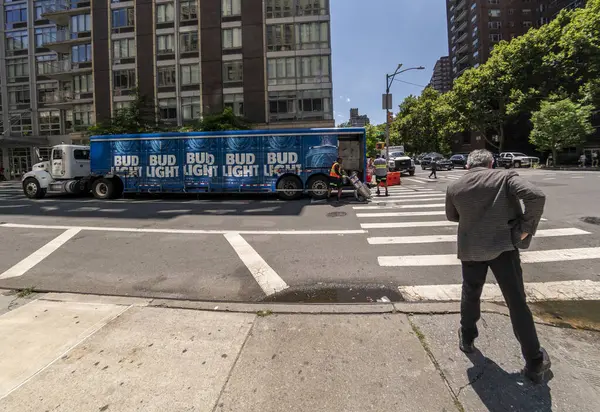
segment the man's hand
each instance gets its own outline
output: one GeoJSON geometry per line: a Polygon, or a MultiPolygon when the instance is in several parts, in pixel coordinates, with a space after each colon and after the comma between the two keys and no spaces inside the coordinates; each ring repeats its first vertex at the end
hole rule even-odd
{"type": "Polygon", "coordinates": [[[529,233],[522,233],[520,239],[521,237],[521,241],[525,240],[529,235],[529,233]]]}

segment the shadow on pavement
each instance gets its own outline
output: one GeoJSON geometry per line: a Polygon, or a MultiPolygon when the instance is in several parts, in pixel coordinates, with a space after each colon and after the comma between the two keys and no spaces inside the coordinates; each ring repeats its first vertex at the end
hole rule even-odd
{"type": "Polygon", "coordinates": [[[553,378],[551,372],[548,380],[538,385],[533,384],[520,373],[508,373],[493,361],[483,355],[478,349],[473,354],[467,355],[473,364],[467,371],[470,385],[490,412],[516,411],[523,412],[552,412],[552,397],[547,382],[553,378]]]}

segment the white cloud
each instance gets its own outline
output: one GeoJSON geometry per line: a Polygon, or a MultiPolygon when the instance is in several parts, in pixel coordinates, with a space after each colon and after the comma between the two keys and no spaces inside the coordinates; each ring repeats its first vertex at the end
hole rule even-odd
{"type": "Polygon", "coordinates": [[[350,103],[351,99],[349,98],[347,98],[346,101],[348,103],[350,103]]]}

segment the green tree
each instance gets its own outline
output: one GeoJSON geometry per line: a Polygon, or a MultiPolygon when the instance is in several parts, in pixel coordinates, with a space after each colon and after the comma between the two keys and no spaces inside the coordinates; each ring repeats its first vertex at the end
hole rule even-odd
{"type": "Polygon", "coordinates": [[[202,117],[202,119],[193,124],[182,128],[188,131],[216,131],[239,130],[248,130],[252,128],[252,124],[244,118],[234,114],[232,108],[226,107],[222,113],[212,114],[208,114],[202,117]]]}
{"type": "Polygon", "coordinates": [[[136,91],[135,97],[128,107],[117,110],[113,117],[107,120],[90,127],[88,130],[91,134],[99,135],[116,134],[124,134],[154,132],[164,130],[169,126],[159,124],[156,120],[155,107],[153,103],[147,96],[143,95],[136,91]]]}
{"type": "Polygon", "coordinates": [[[530,142],[536,146],[539,150],[548,150],[552,151],[552,155],[555,163],[557,160],[557,152],[565,148],[581,145],[585,140],[586,136],[594,132],[594,128],[591,123],[590,119],[592,111],[592,107],[588,105],[580,105],[567,98],[566,99],[545,101],[541,103],[540,110],[533,113],[532,120],[534,126],[529,138],[530,142]]]}
{"type": "Polygon", "coordinates": [[[370,124],[365,126],[366,131],[366,135],[367,157],[375,157],[376,153],[376,143],[379,142],[385,141],[385,124],[375,125],[370,124]]]}

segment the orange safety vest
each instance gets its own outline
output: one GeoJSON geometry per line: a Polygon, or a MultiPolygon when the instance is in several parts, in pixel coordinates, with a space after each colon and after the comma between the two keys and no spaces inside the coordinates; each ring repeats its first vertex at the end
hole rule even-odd
{"type": "Polygon", "coordinates": [[[340,178],[341,176],[334,170],[336,169],[336,165],[339,166],[339,164],[340,163],[336,162],[332,165],[329,176],[332,177],[340,178]]]}

